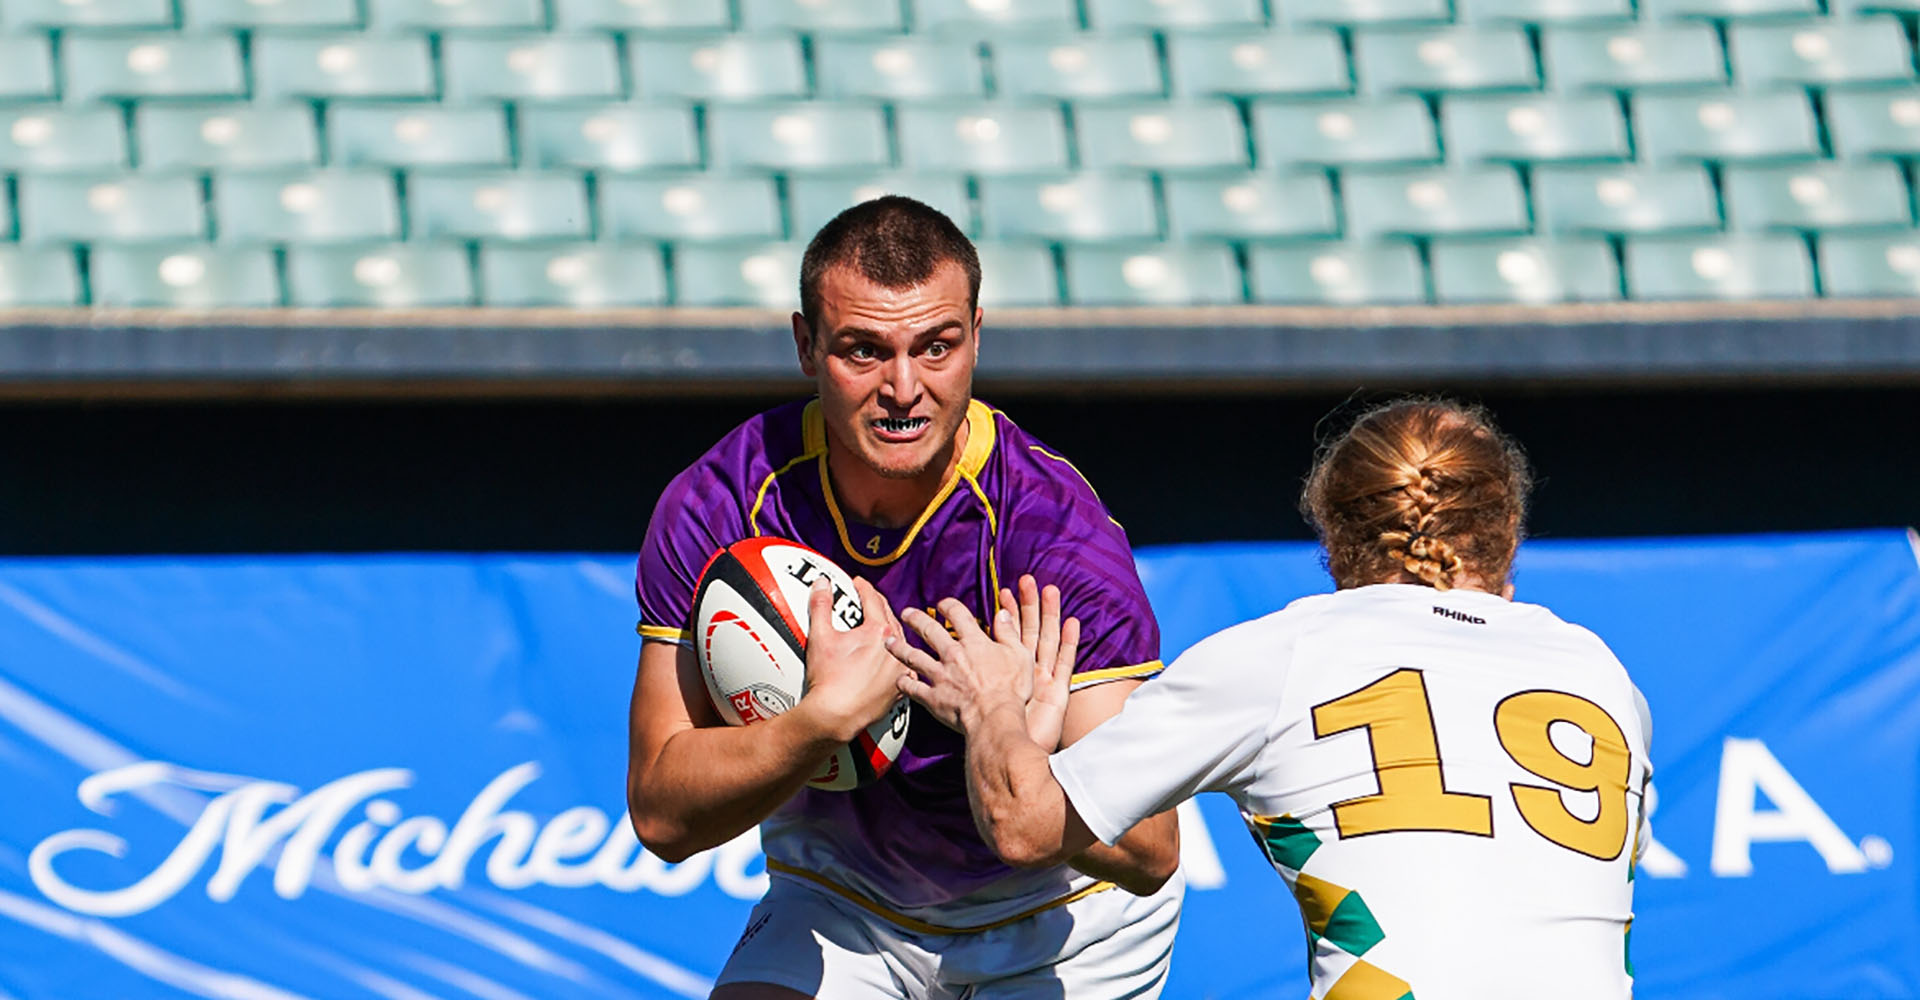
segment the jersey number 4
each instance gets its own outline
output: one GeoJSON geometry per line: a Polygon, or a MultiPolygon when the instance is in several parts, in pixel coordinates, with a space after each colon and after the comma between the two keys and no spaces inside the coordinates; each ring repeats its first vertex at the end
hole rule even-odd
{"type": "MultiPolygon", "coordinates": [[[[1532,689],[1507,696],[1495,709],[1492,722],[1503,749],[1521,768],[1557,787],[1514,782],[1509,787],[1519,813],[1535,832],[1561,847],[1602,860],[1616,859],[1625,846],[1629,822],[1627,796],[1631,758],[1621,726],[1597,704],[1570,693],[1532,689]],[[1571,724],[1591,737],[1592,755],[1584,762],[1565,755],[1552,741],[1548,731],[1557,721],[1571,724]],[[1579,818],[1565,806],[1561,789],[1598,794],[1599,810],[1592,820],[1579,818]]],[[[1491,797],[1446,790],[1432,712],[1421,671],[1403,667],[1360,689],[1313,708],[1316,739],[1355,729],[1366,729],[1380,792],[1339,802],[1332,807],[1341,838],[1396,831],[1438,831],[1493,836],[1491,797]]]]}

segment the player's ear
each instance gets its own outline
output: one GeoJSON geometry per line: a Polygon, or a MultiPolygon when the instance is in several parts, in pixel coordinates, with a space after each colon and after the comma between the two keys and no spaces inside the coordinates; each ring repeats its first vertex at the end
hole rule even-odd
{"type": "Polygon", "coordinates": [[[976,306],[973,313],[973,348],[976,362],[979,354],[980,338],[983,323],[984,313],[983,309],[976,306]]]}
{"type": "Polygon", "coordinates": [[[813,336],[812,330],[805,316],[799,311],[792,314],[791,321],[800,368],[806,377],[815,377],[817,373],[817,366],[815,362],[813,336]]]}

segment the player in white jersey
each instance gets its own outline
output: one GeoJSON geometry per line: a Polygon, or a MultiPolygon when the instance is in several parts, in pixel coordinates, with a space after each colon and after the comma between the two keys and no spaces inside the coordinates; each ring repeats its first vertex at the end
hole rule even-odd
{"type": "Polygon", "coordinates": [[[967,736],[970,793],[981,832],[1013,864],[1041,864],[1120,836],[1134,823],[1206,790],[1228,793],[1296,900],[1307,928],[1313,996],[1325,1000],[1602,1000],[1628,998],[1632,980],[1625,954],[1634,861],[1647,834],[1642,797],[1650,772],[1646,704],[1603,641],[1540,606],[1514,602],[1508,578],[1530,482],[1523,457],[1481,411],[1424,399],[1372,410],[1320,454],[1303,500],[1339,589],[1208,637],[1132,695],[1118,715],[1051,758],[1028,738],[1021,688],[1055,683],[1016,642],[997,643],[964,619],[954,639],[917,612],[907,623],[929,639],[940,659],[894,647],[919,676],[902,687],[967,736]]]}

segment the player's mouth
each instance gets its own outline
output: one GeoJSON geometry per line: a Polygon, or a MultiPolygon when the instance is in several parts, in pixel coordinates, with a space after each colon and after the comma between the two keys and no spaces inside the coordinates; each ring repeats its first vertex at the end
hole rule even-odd
{"type": "Polygon", "coordinates": [[[892,443],[904,443],[916,440],[923,435],[931,423],[931,419],[926,417],[886,417],[870,421],[870,426],[877,437],[884,441],[892,443]]]}

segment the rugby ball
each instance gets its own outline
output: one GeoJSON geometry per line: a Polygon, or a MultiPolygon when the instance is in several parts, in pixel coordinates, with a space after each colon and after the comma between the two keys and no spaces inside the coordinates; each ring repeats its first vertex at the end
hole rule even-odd
{"type": "MultiPolygon", "coordinates": [[[[865,617],[851,577],[824,556],[805,546],[782,539],[762,537],[738,542],[716,553],[703,570],[696,589],[691,633],[701,671],[716,711],[731,725],[751,725],[790,710],[806,691],[805,652],[809,626],[808,601],[812,583],[824,575],[833,589],[832,627],[845,632],[860,625],[865,617]]],[[[909,701],[903,696],[877,721],[835,753],[809,778],[808,787],[846,791],[877,780],[893,763],[903,746],[909,718],[909,701]]]]}

